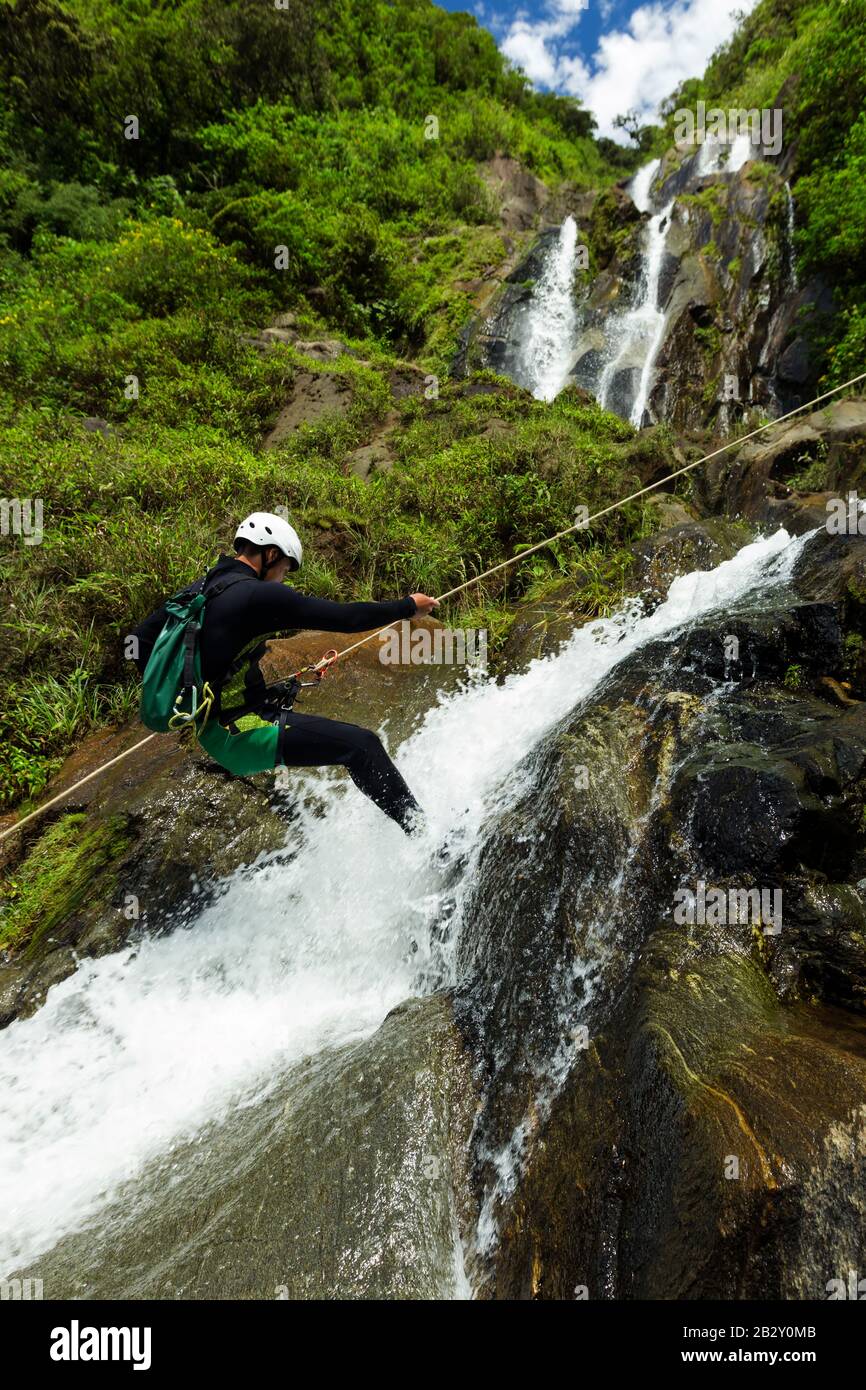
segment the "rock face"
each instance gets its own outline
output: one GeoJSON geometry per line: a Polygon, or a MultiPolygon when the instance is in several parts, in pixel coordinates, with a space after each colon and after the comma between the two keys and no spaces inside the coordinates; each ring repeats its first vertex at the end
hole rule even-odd
{"type": "Polygon", "coordinates": [[[543,182],[521,166],[517,160],[502,154],[498,154],[478,167],[479,171],[498,207],[502,227],[509,231],[524,231],[535,225],[539,214],[549,200],[549,191],[543,182]]]}
{"type": "MultiPolygon", "coordinates": [[[[568,379],[603,399],[608,407],[628,416],[648,359],[653,373],[643,423],[664,420],[684,430],[713,423],[729,429],[751,405],[779,414],[798,405],[814,384],[815,370],[799,326],[804,314],[825,317],[833,312],[832,294],[818,281],[797,287],[790,236],[791,196],[781,171],[769,161],[751,159],[734,171],[713,167],[700,150],[678,148],[668,151],[650,186],[651,208],[660,216],[660,263],[649,266],[653,212],[641,213],[624,187],[611,188],[579,208],[579,238],[589,246],[590,271],[576,266],[573,288],[579,326],[569,347],[572,365],[568,379]],[[639,308],[645,319],[658,311],[664,319],[658,340],[627,317],[639,308]]],[[[521,349],[541,268],[558,235],[558,226],[548,223],[479,320],[467,325],[456,371],[486,365],[520,380],[521,349]]]]}
{"type": "MultiPolygon", "coordinates": [[[[324,367],[319,370],[296,369],[292,375],[289,398],[262,440],[263,449],[275,449],[284,444],[304,425],[314,425],[328,418],[343,417],[350,411],[354,398],[351,379],[346,372],[324,367]]],[[[350,456],[347,466],[349,471],[364,479],[377,472],[387,471],[394,465],[389,439],[399,421],[398,410],[390,408],[372,433],[350,456]]],[[[344,352],[357,357],[336,340],[306,341],[300,339],[294,329],[273,327],[263,331],[251,344],[260,350],[267,351],[280,343],[287,343],[307,356],[324,363],[334,363],[344,352]]],[[[423,394],[432,380],[422,369],[411,363],[404,363],[390,370],[388,380],[394,407],[406,397],[423,394]]]]}
{"type": "Polygon", "coordinates": [[[827,500],[862,488],[866,474],[866,399],[834,399],[822,410],[779,424],[735,451],[723,453],[699,471],[696,483],[698,499],[704,509],[772,526],[782,525],[798,534],[828,521],[827,500]]]}
{"type": "Polygon", "coordinates": [[[799,404],[816,379],[806,341],[799,335],[798,324],[802,313],[832,313],[832,295],[816,280],[798,290],[795,282],[789,228],[791,194],[770,162],[749,161],[733,175],[699,175],[693,156],[681,166],[686,178],[673,175],[664,182],[657,196],[663,202],[675,198],[666,285],[662,283],[658,305],[666,311],[666,333],[657,357],[655,383],[650,396],[650,414],[686,428],[717,418],[726,426],[738,420],[747,404],[783,413],[799,404]]]}
{"type": "Polygon", "coordinates": [[[817,534],[804,551],[787,594],[684,628],[679,638],[644,647],[619,665],[590,701],[565,719],[530,757],[524,798],[490,827],[464,916],[457,1017],[485,1062],[486,1094],[474,1138],[478,1195],[490,1233],[476,1277],[489,1297],[570,1297],[583,1288],[590,1298],[820,1298],[862,1247],[866,1226],[862,1184],[866,1159],[866,836],[863,814],[866,756],[866,704],[839,705],[824,699],[822,677],[844,677],[852,578],[866,563],[865,542],[817,534]],[[684,887],[693,892],[693,920],[674,915],[684,887]],[[766,895],[745,915],[741,893],[761,888],[766,895]],[[700,913],[702,890],[724,909],[700,913]]]}
{"type": "Polygon", "coordinates": [[[303,424],[311,424],[332,413],[345,414],[351,404],[352,396],[349,384],[342,375],[332,372],[306,372],[300,371],[295,374],[292,386],[292,396],[280,412],[273,426],[264,440],[264,447],[268,449],[277,447],[303,424]]]}

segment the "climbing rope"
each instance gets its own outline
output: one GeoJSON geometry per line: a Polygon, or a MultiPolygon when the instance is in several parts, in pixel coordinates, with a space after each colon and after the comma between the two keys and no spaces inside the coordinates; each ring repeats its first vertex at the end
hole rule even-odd
{"type": "MultiPolygon", "coordinates": [[[[689,472],[695,468],[733,447],[738,447],[753,437],[857,383],[866,379],[866,372],[825,393],[745,435],[731,441],[710,453],[594,513],[587,518],[568,527],[517,553],[517,554],[438,596],[437,604],[486,578],[523,560],[533,553],[576,531],[586,530],[592,522],[689,472]]],[[[392,622],[341,650],[336,658],[330,658],[332,664],[396,624],[392,622]]]]}
{"type": "MultiPolygon", "coordinates": [[[[733,439],[711,452],[652,483],[610,504],[582,520],[551,535],[438,596],[438,604],[492,575],[520,562],[537,551],[574,532],[586,530],[591,523],[685,474],[732,448],[739,447],[749,440],[866,379],[864,372],[787,413],[757,428],[744,436],[733,439]]],[[[102,772],[126,758],[157,736],[154,732],[99,767],[0,833],[0,842],[73,793],[102,772]]],[[[339,651],[331,649],[317,662],[301,668],[294,676],[312,672],[314,679],[304,685],[318,684],[334,664],[395,625],[396,620],[374,631],[339,651]]]]}
{"type": "Polygon", "coordinates": [[[131,747],[94,770],[65,790],[59,793],[50,800],[9,827],[0,834],[0,841],[20,829],[29,822],[49,809],[58,802],[77,790],[102,772],[121,761],[158,736],[154,732],[139,741],[131,747]]]}

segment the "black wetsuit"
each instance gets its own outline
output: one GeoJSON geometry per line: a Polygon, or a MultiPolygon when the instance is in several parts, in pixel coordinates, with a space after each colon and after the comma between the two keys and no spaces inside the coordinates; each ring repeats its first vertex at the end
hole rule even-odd
{"type": "MultiPolygon", "coordinates": [[[[417,609],[411,595],[394,601],[342,603],[309,597],[283,584],[261,581],[249,565],[224,554],[204,578],[204,591],[232,576],[231,585],[208,602],[199,643],[203,681],[209,682],[216,694],[215,718],[230,727],[237,708],[271,717],[266,704],[266,682],[258,664],[266,649],[264,638],[300,628],[348,633],[365,631],[413,616],[417,609]],[[231,678],[238,689],[230,701],[226,699],[226,687],[231,678]]],[[[291,711],[282,715],[276,763],[299,767],[344,765],[356,786],[408,832],[420,807],[376,734],[364,727],[291,711]]],[[[137,664],[142,674],[167,616],[164,606],[145,619],[134,632],[138,640],[137,664]]]]}

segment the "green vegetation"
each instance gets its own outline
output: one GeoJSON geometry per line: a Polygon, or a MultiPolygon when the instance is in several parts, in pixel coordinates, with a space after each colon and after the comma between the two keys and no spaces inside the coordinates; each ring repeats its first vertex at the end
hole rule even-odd
{"type": "MultiPolygon", "coordinates": [[[[41,546],[3,537],[0,572],[5,588],[0,706],[0,802],[36,795],[78,734],[133,710],[137,688],[124,659],[123,636],[153,605],[212,561],[238,516],[252,508],[286,504],[308,540],[304,585],[330,597],[444,589],[568,517],[584,484],[601,497],[605,467],[631,431],[568,408],[515,403],[511,387],[471,400],[448,388],[438,401],[408,403],[394,421],[387,372],[403,357],[444,378],[469,308],[462,288],[507,254],[484,169],[493,155],[506,155],[548,182],[604,185],[638,160],[619,150],[611,163],[593,138],[593,119],[573,100],[534,93],[470,16],[447,14],[425,0],[286,0],[281,8],[236,0],[117,4],[110,0],[0,0],[0,420],[0,490],[6,498],[41,498],[45,520],[41,546]],[[263,453],[260,441],[289,395],[296,371],[320,371],[321,364],[284,346],[263,354],[243,340],[289,308],[307,337],[339,334],[348,351],[334,366],[352,405],[296,432],[284,449],[263,453]],[[388,417],[395,472],[363,483],[348,468],[348,457],[388,417]],[[507,445],[482,436],[486,418],[505,415],[516,423],[507,445]],[[562,478],[550,462],[566,447],[576,452],[562,478]],[[87,416],[109,425],[85,430],[87,416]]],[[[494,602],[493,593],[467,597],[464,614],[494,602]]]]}
{"type": "MultiPolygon", "coordinates": [[[[419,587],[437,593],[570,522],[579,503],[599,504],[632,488],[663,450],[663,435],[638,443],[629,427],[568,393],[548,407],[486,372],[450,385],[447,372],[471,306],[467,289],[507,256],[490,162],[503,155],[555,188],[567,183],[602,189],[591,242],[595,267],[634,235],[634,220],[607,189],[668,138],[665,130],[635,127],[633,152],[595,139],[593,118],[573,100],[534,92],[470,15],[445,13],[427,0],[284,0],[281,6],[234,0],[0,0],[0,497],[43,499],[45,540],[33,546],[11,533],[0,540],[0,581],[5,586],[0,663],[0,804],[35,796],[80,733],[132,711],[137,691],[124,656],[123,635],[159,600],[210,563],[240,514],[285,504],[308,542],[304,586],[327,596],[380,596],[419,587]],[[301,373],[327,372],[347,402],[267,451],[261,443],[301,373]],[[250,337],[289,310],[303,339],[338,336],[345,351],[328,365],[286,344],[258,351],[250,337]],[[440,394],[392,400],[389,377],[405,361],[439,378],[440,394]],[[363,482],[352,471],[352,451],[384,435],[394,467],[363,482]]],[[[866,0],[820,6],[764,0],[690,94],[770,92],[797,66],[804,74],[795,103],[805,151],[798,193],[801,272],[839,273],[842,337],[825,345],[831,380],[849,368],[866,342],[862,228],[863,57],[856,23],[866,0]]],[[[453,606],[445,617],[506,631],[505,601],[563,574],[581,574],[590,611],[608,606],[625,568],[625,549],[649,524],[640,506],[607,518],[602,531],[544,552],[453,606]]]]}
{"type": "Polygon", "coordinates": [[[823,490],[826,486],[829,451],[825,440],[819,440],[816,445],[804,451],[794,462],[795,471],[787,480],[788,486],[797,491],[809,493],[823,490]]]}
{"type": "MultiPolygon", "coordinates": [[[[259,507],[286,505],[308,542],[304,586],[325,596],[371,597],[416,587],[438,593],[573,520],[577,505],[601,506],[613,493],[634,490],[644,469],[664,461],[663,438],[635,441],[629,425],[566,392],[550,407],[487,372],[441,388],[438,399],[414,395],[400,402],[388,436],[395,467],[363,481],[346,468],[349,456],[394,410],[386,384],[387,356],[368,366],[346,355],[327,368],[283,344],[264,355],[226,335],[210,342],[198,372],[165,353],[151,403],[143,389],[138,409],[117,407],[117,433],[89,432],[75,416],[22,405],[8,419],[6,446],[20,491],[43,499],[47,524],[42,545],[8,547],[0,563],[12,602],[4,624],[6,673],[4,789],[7,799],[35,793],[77,732],[130,710],[137,692],[124,659],[123,634],[159,597],[174,590],[214,560],[218,543],[227,547],[237,515],[259,507]],[[338,376],[352,398],[348,411],[301,427],[278,449],[261,452],[257,441],[295,373],[300,370],[338,376]],[[507,421],[508,433],[486,432],[490,420],[507,421]]],[[[583,561],[589,538],[536,554],[529,564],[468,593],[451,618],[502,630],[496,608],[545,574],[562,573],[583,561]]],[[[643,510],[638,505],[608,518],[603,533],[609,545],[624,546],[644,530],[643,510]]]]}
{"type": "Polygon", "coordinates": [[[795,663],[790,663],[786,670],[784,678],[784,684],[786,688],[792,691],[796,691],[802,688],[804,676],[804,671],[802,665],[795,663]]]}
{"type": "Polygon", "coordinates": [[[834,290],[839,316],[830,323],[816,315],[802,326],[821,352],[821,386],[835,386],[862,371],[866,362],[866,0],[761,0],[710,62],[703,77],[687,80],[664,104],[668,136],[673,132],[675,110],[703,101],[720,109],[784,108],[784,148],[797,141],[796,173],[791,184],[796,208],[795,242],[800,282],[819,276],[834,290]]]}
{"type": "MultiPolygon", "coordinates": [[[[192,245],[161,294],[157,261],[171,256],[167,230],[178,218],[176,237],[201,238],[198,270],[205,278],[233,260],[232,289],[260,290],[273,307],[287,307],[314,291],[316,308],[341,330],[385,338],[403,352],[421,353],[435,321],[447,272],[474,242],[473,229],[494,221],[495,211],[477,165],[498,153],[511,156],[546,181],[602,184],[622,172],[604,160],[592,136],[593,120],[574,100],[537,94],[500,56],[492,36],[467,15],[449,15],[426,0],[316,0],[286,0],[281,9],[244,0],[183,0],[177,4],[117,4],[107,0],[1,0],[0,5],[0,87],[7,106],[0,142],[8,166],[0,177],[0,229],[9,250],[3,269],[7,289],[15,290],[33,245],[51,260],[57,237],[74,237],[84,262],[100,260],[92,243],[144,237],[140,257],[147,282],[134,297],[135,308],[149,315],[175,312],[179,275],[187,271],[192,245]],[[130,115],[138,121],[137,138],[128,138],[130,115]]],[[[132,248],[121,258],[101,313],[124,313],[138,265],[132,248]]],[[[39,260],[28,277],[30,299],[46,285],[39,260]]],[[[15,293],[19,319],[29,298],[15,293]]]]}
{"type": "MultiPolygon", "coordinates": [[[[66,814],[47,830],[12,876],[2,881],[2,910],[0,914],[0,950],[12,949],[33,954],[51,931],[85,905],[94,888],[94,880],[120,857],[129,839],[124,816],[115,816],[98,825],[89,825],[86,812],[66,814]]],[[[102,900],[108,895],[103,885],[102,900]]]]}
{"type": "Polygon", "coordinates": [[[719,227],[724,217],[727,203],[725,191],[720,185],[712,184],[695,194],[680,194],[680,203],[702,209],[709,215],[714,229],[719,227]]]}
{"type": "Polygon", "coordinates": [[[613,189],[605,189],[597,199],[593,207],[589,232],[589,244],[592,274],[596,274],[607,266],[634,236],[638,223],[633,206],[625,209],[616,197],[613,189]]]}

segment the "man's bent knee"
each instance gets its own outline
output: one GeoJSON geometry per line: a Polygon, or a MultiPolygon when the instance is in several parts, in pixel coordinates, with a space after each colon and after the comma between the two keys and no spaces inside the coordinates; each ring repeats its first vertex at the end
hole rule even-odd
{"type": "Polygon", "coordinates": [[[361,729],[355,739],[355,746],[362,755],[370,759],[380,759],[388,756],[379,736],[371,730],[361,729]]]}

